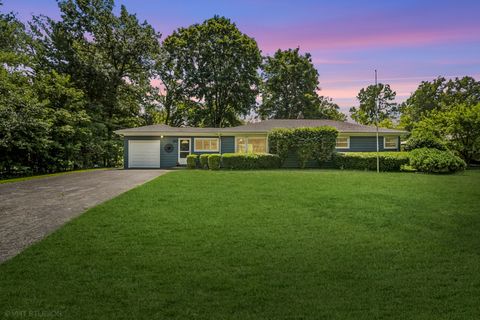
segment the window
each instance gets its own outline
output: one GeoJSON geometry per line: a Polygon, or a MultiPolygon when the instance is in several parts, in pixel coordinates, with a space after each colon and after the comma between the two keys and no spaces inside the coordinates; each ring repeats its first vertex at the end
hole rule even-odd
{"type": "Polygon", "coordinates": [[[384,149],[397,149],[398,147],[398,138],[395,136],[385,136],[384,139],[384,149]]]}
{"type": "Polygon", "coordinates": [[[350,137],[344,136],[339,136],[341,137],[337,137],[336,142],[336,148],[339,149],[346,149],[350,148],[350,137]]]}
{"type": "Polygon", "coordinates": [[[236,138],[236,153],[246,153],[247,148],[246,143],[247,139],[245,138],[236,138]]]}
{"type": "Polygon", "coordinates": [[[195,138],[194,149],[195,152],[218,152],[219,150],[219,139],[217,138],[195,138]]]}
{"type": "Polygon", "coordinates": [[[266,153],[267,151],[267,141],[265,137],[237,137],[236,140],[236,152],[239,153],[266,153]]]}

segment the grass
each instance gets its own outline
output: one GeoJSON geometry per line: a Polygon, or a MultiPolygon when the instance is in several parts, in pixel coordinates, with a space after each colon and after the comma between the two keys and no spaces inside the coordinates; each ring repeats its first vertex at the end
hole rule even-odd
{"type": "Polygon", "coordinates": [[[15,178],[4,179],[0,180],[0,184],[16,182],[24,181],[34,179],[43,178],[62,175],[73,173],[84,172],[98,170],[105,170],[108,168],[96,168],[94,169],[85,169],[68,171],[64,172],[60,172],[49,174],[43,174],[39,175],[27,176],[15,178]]]}
{"type": "Polygon", "coordinates": [[[163,176],[92,209],[42,241],[0,266],[0,310],[8,319],[24,312],[35,312],[62,319],[409,319],[474,319],[480,315],[480,170],[456,175],[437,175],[328,171],[292,171],[238,172],[176,171],[163,176]]]}

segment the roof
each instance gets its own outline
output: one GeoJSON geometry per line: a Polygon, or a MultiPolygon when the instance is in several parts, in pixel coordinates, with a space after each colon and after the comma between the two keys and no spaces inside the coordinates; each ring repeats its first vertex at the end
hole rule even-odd
{"type": "MultiPolygon", "coordinates": [[[[339,132],[350,133],[376,133],[376,127],[341,121],[316,119],[272,119],[253,123],[249,123],[245,125],[229,128],[224,128],[231,132],[267,132],[277,128],[294,128],[307,127],[330,126],[336,128],[339,132]]],[[[393,129],[379,128],[379,132],[384,133],[405,133],[405,131],[393,129]]]]}
{"type": "MultiPolygon", "coordinates": [[[[271,119],[258,122],[245,124],[240,126],[224,128],[207,128],[185,127],[173,127],[163,124],[158,124],[134,128],[125,129],[114,131],[118,134],[125,135],[130,135],[139,134],[143,135],[150,134],[218,134],[239,133],[267,133],[273,129],[280,128],[294,128],[307,127],[330,126],[335,128],[342,133],[376,133],[376,127],[341,121],[314,119],[271,119]]],[[[402,134],[406,133],[406,131],[394,129],[379,128],[379,133],[402,134]]]]}

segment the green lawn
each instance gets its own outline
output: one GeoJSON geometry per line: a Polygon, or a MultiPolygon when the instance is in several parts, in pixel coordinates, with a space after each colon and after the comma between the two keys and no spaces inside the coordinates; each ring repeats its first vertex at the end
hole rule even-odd
{"type": "Polygon", "coordinates": [[[160,177],[89,211],[39,243],[0,266],[0,317],[26,319],[21,312],[33,312],[32,318],[77,319],[426,319],[472,319],[480,317],[480,170],[450,176],[397,173],[381,173],[329,171],[272,171],[238,172],[176,171],[160,177]]]}

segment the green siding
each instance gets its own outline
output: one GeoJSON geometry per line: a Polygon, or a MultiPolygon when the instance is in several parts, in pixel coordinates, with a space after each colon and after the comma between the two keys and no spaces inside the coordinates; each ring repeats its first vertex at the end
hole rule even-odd
{"type": "Polygon", "coordinates": [[[161,139],[160,159],[161,167],[162,168],[169,168],[174,167],[177,165],[178,157],[178,137],[165,137],[161,139]],[[173,146],[173,151],[169,153],[165,151],[165,150],[164,146],[168,144],[172,144],[173,146]]]}
{"type": "MultiPolygon", "coordinates": [[[[138,136],[134,136],[132,137],[125,137],[124,142],[124,168],[128,168],[128,141],[131,140],[161,140],[160,151],[160,158],[161,168],[169,168],[177,166],[178,156],[178,137],[165,137],[160,139],[160,137],[138,136]],[[169,143],[173,144],[173,152],[167,153],[164,149],[165,145],[169,143]]],[[[376,151],[376,136],[350,136],[350,149],[336,149],[340,152],[371,152],[376,151]]],[[[231,153],[235,152],[235,136],[220,136],[221,149],[221,153],[231,153]]],[[[293,168],[298,167],[298,161],[295,153],[291,151],[285,162],[284,167],[289,168],[293,168]]],[[[399,151],[400,145],[400,137],[398,137],[398,146],[397,150],[383,148],[383,136],[379,136],[379,143],[380,151],[399,151]]],[[[195,136],[182,136],[182,138],[191,138],[191,152],[196,154],[209,153],[218,153],[216,152],[194,152],[193,149],[195,136]]],[[[307,167],[311,168],[320,167],[317,161],[312,160],[308,162],[307,167]]],[[[324,167],[328,167],[328,163],[321,165],[324,167]]]]}
{"type": "MultiPolygon", "coordinates": [[[[364,137],[360,136],[350,136],[350,148],[346,149],[337,149],[338,152],[376,152],[376,136],[368,136],[364,137]]],[[[295,168],[299,166],[298,158],[295,152],[290,152],[283,166],[283,167],[288,168],[295,168]]],[[[399,151],[400,145],[400,137],[398,137],[398,149],[384,149],[383,140],[383,136],[379,136],[379,151],[399,151]]],[[[319,162],[312,160],[307,163],[307,168],[315,168],[319,167],[319,162]]],[[[331,167],[331,162],[327,162],[323,164],[322,163],[322,167],[331,167]]]]}
{"type": "MultiPolygon", "coordinates": [[[[346,149],[337,149],[337,151],[342,152],[371,152],[376,151],[376,136],[350,136],[350,148],[346,149]]],[[[400,151],[400,137],[397,137],[398,140],[397,145],[397,149],[384,149],[384,137],[379,135],[379,151],[400,151]]]]}
{"type": "MultiPolygon", "coordinates": [[[[347,152],[367,152],[376,151],[376,136],[365,136],[367,137],[359,136],[350,136],[350,149],[338,149],[338,151],[347,152]]],[[[379,136],[379,151],[398,151],[398,149],[384,149],[384,141],[383,136],[379,136]]],[[[398,147],[400,146],[400,142],[397,143],[398,147]]]]}
{"type": "Polygon", "coordinates": [[[234,153],[235,151],[235,137],[233,136],[222,136],[221,139],[221,149],[222,153],[234,153]]]}
{"type": "MultiPolygon", "coordinates": [[[[142,136],[130,136],[124,138],[124,168],[127,169],[128,167],[128,140],[160,140],[160,167],[163,168],[169,168],[177,166],[178,158],[178,137],[165,137],[160,139],[160,137],[142,136]],[[169,143],[173,145],[173,150],[169,153],[165,151],[164,147],[169,143]]],[[[221,149],[222,153],[229,153],[234,152],[234,137],[230,136],[221,137],[221,149]]],[[[193,152],[194,140],[196,137],[183,136],[179,138],[191,138],[191,152],[196,154],[209,153],[218,153],[216,152],[193,152]]]]}

